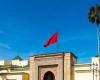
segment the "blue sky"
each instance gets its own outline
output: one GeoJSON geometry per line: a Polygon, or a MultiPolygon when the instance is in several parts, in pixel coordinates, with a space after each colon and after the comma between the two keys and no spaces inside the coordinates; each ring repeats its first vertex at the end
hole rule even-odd
{"type": "Polygon", "coordinates": [[[92,24],[89,23],[87,15],[90,7],[93,5],[94,5],[98,2],[95,0],[0,0],[0,59],[10,60],[17,55],[21,56],[24,59],[28,59],[30,55],[39,54],[46,53],[46,54],[55,52],[57,51],[56,46],[56,44],[50,45],[49,47],[45,48],[43,46],[44,44],[50,37],[52,35],[56,32],[58,32],[59,36],[58,40],[59,42],[59,52],[72,52],[78,57],[78,61],[79,63],[83,63],[90,62],[91,58],[92,57],[96,55],[97,55],[97,40],[96,25],[92,24]]]}

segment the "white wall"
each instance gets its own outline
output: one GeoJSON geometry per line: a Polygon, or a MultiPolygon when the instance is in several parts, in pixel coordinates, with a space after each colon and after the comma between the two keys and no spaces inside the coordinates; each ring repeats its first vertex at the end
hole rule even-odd
{"type": "Polygon", "coordinates": [[[17,60],[12,60],[12,65],[14,65],[23,66],[21,67],[28,65],[28,60],[21,60],[23,61],[17,60]]]}
{"type": "Polygon", "coordinates": [[[6,80],[6,79],[10,80],[11,79],[20,80],[24,79],[22,77],[24,76],[20,75],[9,75],[11,74],[4,76],[5,75],[0,75],[0,80],[6,80]]]}
{"type": "MultiPolygon", "coordinates": [[[[91,63],[90,63],[92,66],[90,66],[89,65],[87,66],[87,64],[75,64],[75,66],[74,69],[75,69],[74,74],[75,74],[75,80],[93,80],[93,68],[96,69],[96,66],[93,67],[93,65],[92,65],[94,63],[94,64],[98,64],[99,63],[99,60],[98,57],[92,57],[91,63]]],[[[97,73],[94,71],[94,80],[100,80],[98,78],[99,75],[98,75],[98,71],[97,71],[97,73]],[[96,77],[97,74],[97,77],[96,77]],[[97,79],[96,79],[97,78],[97,79]]],[[[97,67],[98,68],[98,67],[97,67]]],[[[98,69],[97,69],[98,70],[98,69]]]]}
{"type": "Polygon", "coordinates": [[[4,60],[0,60],[0,65],[4,65],[5,63],[5,61],[4,60]]]}
{"type": "Polygon", "coordinates": [[[6,78],[9,79],[21,80],[23,79],[22,76],[23,75],[7,75],[6,78]]]}
{"type": "Polygon", "coordinates": [[[93,75],[90,73],[75,73],[75,80],[93,80],[93,76],[92,78],[93,75]]]}

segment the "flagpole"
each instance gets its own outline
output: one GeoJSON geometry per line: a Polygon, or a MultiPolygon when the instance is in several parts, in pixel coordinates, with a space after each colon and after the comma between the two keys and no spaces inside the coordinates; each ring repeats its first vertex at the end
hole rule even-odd
{"type": "Polygon", "coordinates": [[[56,44],[57,52],[59,52],[59,48],[58,39],[58,32],[57,34],[57,40],[56,44]]]}
{"type": "Polygon", "coordinates": [[[59,47],[58,42],[57,40],[56,45],[57,52],[59,52],[59,47]]]}

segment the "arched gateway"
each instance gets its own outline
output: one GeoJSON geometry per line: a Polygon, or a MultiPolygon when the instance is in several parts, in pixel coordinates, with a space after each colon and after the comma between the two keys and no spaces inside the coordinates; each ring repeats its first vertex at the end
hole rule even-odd
{"type": "Polygon", "coordinates": [[[58,53],[42,55],[35,55],[30,57],[30,80],[74,80],[74,66],[73,66],[76,61],[76,57],[71,53],[67,52],[69,53],[58,53]]]}
{"type": "Polygon", "coordinates": [[[43,80],[55,80],[55,78],[54,74],[50,71],[46,72],[43,78],[43,80]]]}

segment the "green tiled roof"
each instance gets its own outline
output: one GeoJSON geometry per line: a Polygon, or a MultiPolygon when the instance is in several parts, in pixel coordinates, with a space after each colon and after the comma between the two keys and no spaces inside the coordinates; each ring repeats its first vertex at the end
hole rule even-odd
{"type": "Polygon", "coordinates": [[[17,56],[12,59],[13,60],[21,60],[23,59],[19,56],[17,56]]]}

